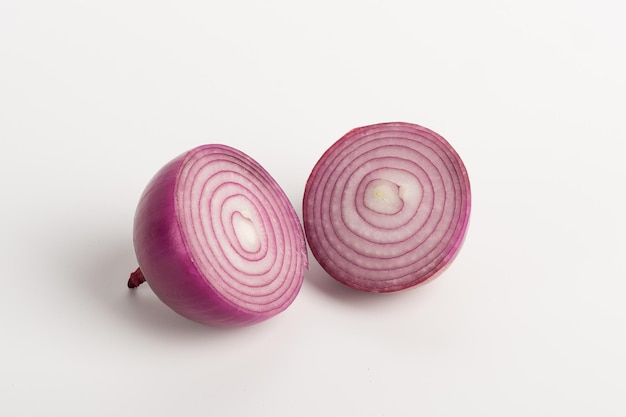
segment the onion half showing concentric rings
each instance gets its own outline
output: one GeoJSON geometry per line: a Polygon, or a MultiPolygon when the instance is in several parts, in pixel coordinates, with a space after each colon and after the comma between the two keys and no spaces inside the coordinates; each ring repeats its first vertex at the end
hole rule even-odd
{"type": "Polygon", "coordinates": [[[429,129],[410,123],[385,123],[354,129],[341,138],[325,152],[314,168],[307,182],[303,202],[303,216],[306,235],[312,253],[326,272],[337,280],[355,289],[372,292],[394,292],[424,283],[438,275],[452,260],[460,249],[467,229],[470,212],[470,185],[466,169],[458,154],[444,138],[429,129]]]}
{"type": "Polygon", "coordinates": [[[161,169],[147,186],[137,207],[134,224],[134,243],[139,269],[130,276],[129,287],[135,287],[145,280],[160,299],[175,311],[192,320],[213,326],[236,326],[256,323],[278,314],[291,304],[301,287],[304,271],[308,266],[303,230],[294,209],[284,192],[266,170],[250,157],[235,149],[222,145],[205,145],[191,150],[175,159],[161,169]]]}

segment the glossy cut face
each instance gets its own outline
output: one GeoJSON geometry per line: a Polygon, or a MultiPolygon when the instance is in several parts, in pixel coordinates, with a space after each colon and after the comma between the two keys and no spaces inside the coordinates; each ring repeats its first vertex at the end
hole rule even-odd
{"type": "Polygon", "coordinates": [[[316,164],[307,183],[303,204],[305,231],[313,254],[327,272],[342,283],[360,290],[376,292],[391,292],[417,285],[433,277],[451,261],[460,247],[466,230],[470,209],[470,188],[467,173],[459,156],[441,136],[423,127],[405,123],[387,123],[352,130],[333,145],[316,164]]]}
{"type": "Polygon", "coordinates": [[[247,311],[255,313],[265,313],[283,310],[293,299],[301,283],[306,261],[303,236],[299,222],[289,201],[277,184],[260,165],[248,157],[227,147],[212,146],[198,148],[188,153],[180,169],[176,191],[176,208],[183,239],[193,262],[209,285],[215,289],[224,299],[247,311]]]}

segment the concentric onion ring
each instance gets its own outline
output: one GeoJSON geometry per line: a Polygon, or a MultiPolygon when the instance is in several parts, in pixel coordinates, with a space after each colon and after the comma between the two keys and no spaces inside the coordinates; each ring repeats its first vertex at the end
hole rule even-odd
{"type": "Polygon", "coordinates": [[[275,315],[291,304],[300,289],[307,260],[303,231],[294,209],[285,194],[272,177],[254,160],[237,150],[223,145],[206,145],[194,149],[177,158],[161,170],[148,186],[140,201],[135,218],[134,240],[139,265],[146,279],[159,298],[180,314],[193,320],[211,325],[226,326],[255,323],[275,315]]]}
{"type": "Polygon", "coordinates": [[[305,231],[312,253],[329,275],[352,288],[373,292],[393,292],[417,285],[435,277],[455,256],[460,248],[466,232],[470,213],[470,185],[466,169],[458,154],[444,138],[429,129],[409,123],[385,123],[353,129],[327,150],[315,166],[307,182],[303,202],[303,214],[305,231]]]}

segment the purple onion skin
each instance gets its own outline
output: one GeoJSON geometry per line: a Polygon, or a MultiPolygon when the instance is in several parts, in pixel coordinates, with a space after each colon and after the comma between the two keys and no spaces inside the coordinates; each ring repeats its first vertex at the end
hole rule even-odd
{"type": "MultiPolygon", "coordinates": [[[[305,232],[311,251],[322,267],[332,278],[347,286],[360,291],[379,293],[388,293],[400,291],[419,286],[431,281],[447,269],[458,254],[464,242],[469,221],[471,205],[471,195],[469,178],[465,167],[460,157],[445,139],[431,130],[418,125],[401,122],[393,122],[360,127],[350,131],[332,145],[322,156],[313,169],[306,184],[303,200],[303,216],[305,232]],[[339,206],[342,213],[344,209],[340,202],[330,202],[330,207],[321,210],[328,198],[319,198],[338,194],[334,188],[336,184],[331,181],[336,169],[343,176],[348,169],[343,159],[350,161],[351,157],[341,152],[346,149],[352,149],[351,153],[359,152],[360,146],[353,144],[365,136],[387,134],[391,138],[402,137],[402,132],[410,132],[410,135],[423,136],[430,150],[437,148],[436,152],[450,171],[454,192],[454,211],[452,225],[446,230],[445,238],[435,244],[439,251],[428,264],[419,265],[411,270],[411,264],[405,265],[401,276],[389,278],[394,273],[393,268],[385,269],[386,258],[371,259],[371,265],[375,267],[376,278],[364,278],[361,274],[370,273],[363,265],[349,264],[347,260],[352,250],[358,250],[358,246],[352,244],[351,239],[360,240],[352,235],[338,232],[332,222],[330,213],[339,206]],[[343,164],[340,168],[335,163],[343,164]]],[[[426,257],[432,255],[419,247],[413,249],[426,257]]],[[[369,261],[363,257],[359,261],[364,263],[369,261]]],[[[343,228],[343,213],[340,220],[343,228]]],[[[438,173],[430,172],[436,177],[438,173]]],[[[415,149],[419,152],[419,144],[415,149]]],[[[410,248],[406,253],[412,253],[410,248]]]]}
{"type": "MultiPolygon", "coordinates": [[[[283,311],[293,302],[302,284],[304,268],[308,268],[303,232],[294,210],[292,219],[283,219],[291,222],[301,235],[302,247],[300,253],[293,255],[304,258],[298,262],[303,266],[293,277],[293,292],[288,300],[274,309],[262,312],[249,311],[224,298],[217,289],[212,286],[195,265],[185,244],[179,223],[176,206],[176,191],[178,175],[187,153],[176,158],[159,170],[149,183],[141,197],[135,214],[133,240],[138,264],[146,280],[159,299],[180,315],[197,322],[214,327],[232,327],[249,325],[261,322],[283,311]]],[[[240,152],[223,145],[204,145],[231,151],[240,152]]]]}

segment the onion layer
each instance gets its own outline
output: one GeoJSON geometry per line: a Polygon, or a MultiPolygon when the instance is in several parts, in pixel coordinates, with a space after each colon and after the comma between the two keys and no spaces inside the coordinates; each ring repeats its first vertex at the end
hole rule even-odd
{"type": "Polygon", "coordinates": [[[358,128],[349,132],[327,150],[315,166],[306,184],[303,202],[303,217],[306,236],[313,254],[328,274],[344,284],[356,289],[371,292],[394,292],[421,284],[437,276],[454,258],[461,246],[467,229],[470,212],[470,185],[466,169],[458,154],[444,138],[429,129],[409,123],[385,123],[358,128]]]}
{"type": "MultiPolygon", "coordinates": [[[[176,312],[192,320],[214,326],[235,326],[256,323],[278,314],[292,303],[302,284],[304,270],[307,266],[307,255],[303,231],[294,209],[283,191],[272,177],[255,161],[238,150],[222,145],[205,145],[194,149],[178,157],[161,169],[149,183],[138,204],[134,225],[134,244],[140,271],[158,297],[176,312]]],[[[129,283],[130,288],[137,285],[137,272],[129,283]]]]}

